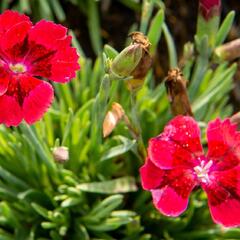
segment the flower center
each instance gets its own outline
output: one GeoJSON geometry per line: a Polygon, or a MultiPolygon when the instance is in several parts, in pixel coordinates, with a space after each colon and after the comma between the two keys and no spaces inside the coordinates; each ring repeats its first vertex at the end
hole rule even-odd
{"type": "Polygon", "coordinates": [[[200,181],[204,183],[210,182],[209,181],[209,175],[208,177],[209,170],[213,163],[213,161],[211,160],[207,162],[203,160],[201,161],[199,166],[194,167],[195,172],[199,180],[200,181]]]}
{"type": "Polygon", "coordinates": [[[14,73],[22,73],[26,72],[26,68],[25,65],[21,64],[22,63],[19,63],[15,64],[10,64],[9,67],[14,73]]]}

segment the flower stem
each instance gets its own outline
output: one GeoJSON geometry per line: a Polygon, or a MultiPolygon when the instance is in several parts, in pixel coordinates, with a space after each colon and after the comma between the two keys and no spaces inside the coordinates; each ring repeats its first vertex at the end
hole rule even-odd
{"type": "MultiPolygon", "coordinates": [[[[103,77],[98,94],[97,94],[93,108],[92,117],[93,115],[93,122],[91,132],[91,141],[93,145],[94,146],[100,146],[98,145],[102,143],[102,137],[103,139],[102,132],[102,128],[103,122],[107,109],[107,104],[109,96],[110,86],[110,79],[108,74],[105,74],[103,77]]],[[[98,152],[99,148],[93,147],[96,151],[95,154],[98,155],[99,151],[98,152]]]]}
{"type": "Polygon", "coordinates": [[[143,140],[142,135],[141,124],[140,126],[139,118],[137,110],[136,92],[135,91],[131,91],[131,104],[132,108],[131,111],[132,127],[130,128],[130,132],[131,130],[133,137],[134,135],[137,142],[137,149],[139,154],[142,161],[145,161],[146,155],[146,151],[143,140]]]}

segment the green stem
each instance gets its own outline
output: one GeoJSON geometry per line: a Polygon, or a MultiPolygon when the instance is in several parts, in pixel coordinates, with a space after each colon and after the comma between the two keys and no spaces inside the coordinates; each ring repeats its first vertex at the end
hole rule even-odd
{"type": "Polygon", "coordinates": [[[203,56],[199,55],[196,61],[196,63],[193,74],[190,84],[189,89],[189,93],[190,99],[193,99],[196,95],[202,80],[207,69],[208,63],[208,58],[205,56],[203,56]]]}
{"type": "Polygon", "coordinates": [[[95,147],[100,145],[102,142],[102,136],[103,138],[102,131],[102,126],[103,122],[107,109],[107,105],[109,96],[110,88],[110,79],[108,74],[105,74],[102,80],[99,91],[96,97],[94,107],[93,105],[93,110],[92,114],[93,118],[93,122],[91,132],[91,140],[94,151],[94,158],[99,157],[99,147],[95,147]]]}
{"type": "Polygon", "coordinates": [[[142,161],[145,161],[146,155],[147,155],[142,136],[142,131],[137,110],[136,92],[131,92],[131,107],[132,105],[131,114],[132,124],[134,128],[134,136],[136,136],[137,144],[137,149],[142,161]]]}

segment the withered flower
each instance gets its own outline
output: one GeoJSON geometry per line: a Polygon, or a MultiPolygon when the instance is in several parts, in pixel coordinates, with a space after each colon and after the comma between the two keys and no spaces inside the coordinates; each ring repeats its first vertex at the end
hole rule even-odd
{"type": "Polygon", "coordinates": [[[152,63],[152,59],[149,53],[150,42],[146,36],[140,32],[134,32],[129,35],[132,40],[131,44],[127,47],[121,52],[119,54],[113,61],[111,65],[110,73],[114,77],[122,78],[127,77],[133,77],[129,80],[127,80],[127,85],[129,90],[137,90],[143,85],[145,76],[150,68],[152,63]]]}
{"type": "Polygon", "coordinates": [[[181,115],[186,115],[193,116],[193,115],[189,99],[187,92],[186,83],[187,85],[187,80],[185,79],[184,78],[182,73],[180,69],[176,68],[169,70],[168,75],[165,81],[165,85],[167,90],[168,95],[171,106],[171,109],[174,116],[181,115]]]}

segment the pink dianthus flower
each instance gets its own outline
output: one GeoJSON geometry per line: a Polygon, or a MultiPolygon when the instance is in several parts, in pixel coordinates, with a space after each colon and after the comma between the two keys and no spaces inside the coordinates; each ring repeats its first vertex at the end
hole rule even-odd
{"type": "Polygon", "coordinates": [[[236,125],[232,124],[229,119],[223,121],[217,119],[209,123],[207,129],[208,152],[205,156],[200,140],[200,130],[197,123],[193,118],[186,116],[178,116],[171,120],[165,128],[163,133],[158,136],[151,139],[149,143],[148,152],[148,156],[145,163],[140,170],[142,185],[145,190],[151,191],[154,205],[162,214],[174,217],[178,216],[186,210],[188,203],[188,199],[190,194],[195,187],[201,186],[208,196],[208,203],[211,215],[214,221],[227,227],[235,227],[240,225],[240,133],[236,129],[236,125]]]}

